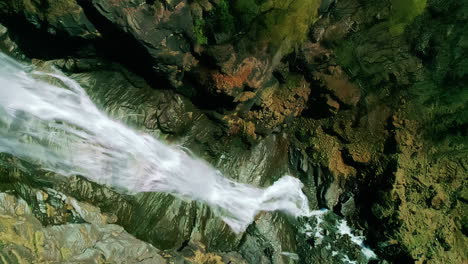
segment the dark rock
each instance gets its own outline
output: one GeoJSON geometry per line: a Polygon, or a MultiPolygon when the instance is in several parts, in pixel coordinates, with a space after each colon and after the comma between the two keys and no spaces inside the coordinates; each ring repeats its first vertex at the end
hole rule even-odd
{"type": "Polygon", "coordinates": [[[0,50],[13,57],[24,60],[25,56],[22,54],[17,45],[14,41],[12,41],[9,35],[8,30],[6,27],[0,24],[0,50]]]}
{"type": "MultiPolygon", "coordinates": [[[[299,45],[314,17],[319,1],[283,1],[270,10],[273,1],[220,1],[86,0],[0,1],[0,20],[11,29],[0,28],[0,49],[13,56],[26,59],[19,50],[27,50],[37,67],[57,66],[86,87],[91,97],[114,118],[171,142],[180,143],[219,168],[228,177],[264,188],[287,172],[300,177],[312,208],[327,207],[351,219],[351,223],[365,228],[370,243],[382,257],[396,263],[462,263],[466,258],[467,220],[465,216],[467,196],[464,181],[468,166],[466,159],[466,90],[467,4],[458,0],[436,1],[322,1],[319,11],[323,14],[310,30],[310,39],[299,45]],[[125,64],[130,70],[103,58],[125,64]]],[[[317,225],[318,219],[292,219],[280,213],[261,213],[245,234],[236,236],[205,204],[187,202],[166,194],[142,194],[131,196],[77,177],[69,178],[48,174],[25,162],[2,154],[0,172],[0,189],[22,197],[32,208],[33,217],[25,217],[33,231],[58,230],[49,240],[62,241],[64,235],[75,234],[78,225],[90,235],[90,226],[115,222],[137,237],[173,254],[169,259],[174,262],[295,263],[336,263],[349,261],[368,262],[350,236],[338,233],[339,216],[325,215],[319,238],[301,233],[302,224],[317,225]],[[82,212],[71,204],[72,198],[84,208],[82,212]],[[92,210],[83,201],[98,207],[92,210]]],[[[16,262],[12,249],[31,263],[38,253],[27,246],[10,243],[0,248],[8,262],[16,262]]],[[[108,248],[116,244],[111,242],[102,249],[78,248],[102,256],[111,259],[108,248]]],[[[141,245],[121,230],[118,236],[110,237],[141,245]]],[[[109,235],[110,230],[98,229],[100,235],[109,235]]],[[[133,260],[133,254],[119,256],[133,260]]],[[[385,260],[371,260],[375,263],[389,263],[385,260]]]]}
{"type": "Polygon", "coordinates": [[[149,5],[143,0],[108,1],[94,0],[89,4],[84,4],[89,12],[96,12],[115,27],[130,35],[136,41],[135,45],[141,45],[152,59],[154,71],[165,76],[175,88],[183,84],[182,79],[185,72],[190,70],[198,62],[191,53],[191,43],[193,39],[193,23],[189,5],[187,1],[173,1],[169,4],[162,4],[158,2],[153,5],[149,5]]]}
{"type": "Polygon", "coordinates": [[[37,27],[54,34],[58,31],[73,37],[88,39],[93,39],[100,38],[100,34],[91,22],[89,21],[80,5],[74,0],[53,0],[37,1],[21,0],[19,1],[3,1],[3,6],[0,10],[1,15],[7,17],[12,16],[23,17],[30,23],[37,27]]]}

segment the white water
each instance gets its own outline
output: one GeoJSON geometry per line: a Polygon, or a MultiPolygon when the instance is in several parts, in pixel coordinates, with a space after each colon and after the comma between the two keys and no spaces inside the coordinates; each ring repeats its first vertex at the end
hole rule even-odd
{"type": "Polygon", "coordinates": [[[5,152],[41,165],[43,169],[52,171],[65,176],[80,175],[98,183],[110,185],[133,193],[146,192],[164,192],[205,202],[236,232],[243,232],[259,211],[281,210],[294,216],[305,216],[322,213],[309,211],[307,199],[301,190],[303,185],[298,179],[286,175],[265,190],[249,185],[235,182],[226,178],[218,171],[202,160],[191,157],[179,148],[167,145],[149,135],[137,131],[109,117],[95,106],[82,87],[78,83],[58,72],[52,73],[43,73],[18,63],[0,52],[0,152],[5,152]],[[44,77],[58,79],[64,88],[39,80],[44,77]]]}
{"type": "Polygon", "coordinates": [[[364,244],[364,239],[366,239],[362,236],[357,236],[352,233],[351,227],[349,227],[347,223],[344,219],[339,222],[338,229],[339,234],[342,236],[346,235],[350,237],[352,242],[361,247],[361,251],[366,258],[369,259],[376,259],[377,255],[369,248],[364,244]]]}
{"type": "MultiPolygon", "coordinates": [[[[324,243],[324,239],[328,236],[332,236],[335,241],[338,237],[338,240],[343,239],[346,235],[351,241],[351,242],[360,247],[362,255],[366,258],[367,261],[371,260],[378,259],[377,255],[368,247],[364,244],[365,237],[363,236],[355,235],[353,231],[345,219],[342,219],[337,222],[335,227],[337,228],[336,232],[329,232],[332,230],[326,230],[323,225],[326,221],[324,219],[325,215],[330,211],[323,210],[324,214],[317,215],[316,220],[315,226],[313,227],[308,223],[306,223],[301,231],[308,237],[313,237],[315,242],[315,246],[319,246],[324,243]]],[[[346,253],[334,250],[331,251],[331,257],[339,256],[343,257],[340,262],[350,264],[348,263],[355,264],[358,262],[356,261],[352,261],[346,253]]],[[[336,246],[332,246],[329,241],[325,241],[326,244],[325,249],[331,250],[332,249],[332,248],[336,249],[336,246]]]]}

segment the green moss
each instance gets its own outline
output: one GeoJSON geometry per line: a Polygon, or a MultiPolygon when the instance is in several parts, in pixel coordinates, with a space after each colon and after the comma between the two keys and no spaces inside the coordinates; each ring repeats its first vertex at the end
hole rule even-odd
{"type": "Polygon", "coordinates": [[[466,139],[468,119],[468,108],[467,104],[468,98],[468,91],[463,84],[452,86],[442,83],[438,84],[433,82],[422,82],[414,85],[410,90],[413,100],[413,105],[409,112],[411,117],[418,120],[424,124],[427,137],[432,139],[442,144],[442,140],[448,138],[454,143],[456,142],[463,143],[466,139]]]}
{"type": "Polygon", "coordinates": [[[452,146],[454,143],[465,144],[468,133],[468,91],[465,86],[468,75],[468,62],[466,50],[468,46],[468,33],[465,28],[466,22],[460,18],[465,17],[468,10],[468,5],[467,1],[448,0],[446,1],[429,1],[429,7],[433,10],[417,18],[408,29],[407,36],[414,49],[424,60],[427,71],[425,81],[414,84],[409,91],[414,99],[414,106],[411,110],[412,117],[422,121],[426,128],[426,135],[435,142],[442,143],[446,140],[450,139],[452,146]]]}
{"type": "Polygon", "coordinates": [[[352,41],[348,40],[343,40],[340,44],[335,50],[337,60],[338,64],[346,68],[352,68],[354,62],[354,53],[356,46],[352,41]]]}
{"type": "Polygon", "coordinates": [[[257,4],[255,0],[238,0],[234,2],[234,13],[237,18],[238,18],[239,22],[242,26],[243,27],[249,27],[249,26],[255,18],[259,14],[260,8],[257,4]]]}
{"type": "Polygon", "coordinates": [[[256,24],[255,33],[259,40],[267,40],[274,50],[280,49],[285,53],[298,46],[307,38],[307,35],[310,25],[317,20],[317,11],[321,2],[317,0],[271,0],[269,1],[265,1],[260,4],[258,10],[261,15],[255,23],[256,24]]]}
{"type": "Polygon", "coordinates": [[[197,18],[194,22],[194,32],[196,40],[197,43],[203,45],[208,43],[208,38],[204,35],[205,21],[201,18],[197,18]]]}
{"type": "Polygon", "coordinates": [[[411,23],[415,17],[421,14],[424,10],[426,6],[427,0],[392,0],[392,10],[390,20],[390,25],[389,30],[392,35],[399,35],[403,33],[407,25],[411,23]]]}
{"type": "Polygon", "coordinates": [[[205,16],[206,23],[205,30],[210,39],[217,43],[221,42],[230,41],[234,38],[246,36],[249,39],[262,45],[266,43],[274,50],[282,49],[286,53],[306,39],[309,27],[317,18],[317,11],[320,4],[320,0],[268,0],[261,1],[255,0],[231,0],[233,1],[221,0],[214,9],[205,16]]]}
{"type": "Polygon", "coordinates": [[[231,15],[230,10],[230,5],[228,1],[224,0],[222,0],[214,11],[214,15],[217,19],[217,23],[218,22],[216,26],[219,31],[224,32],[230,33],[234,31],[235,30],[234,17],[231,15]]]}
{"type": "Polygon", "coordinates": [[[236,27],[235,23],[236,19],[234,17],[231,13],[231,5],[229,1],[225,0],[221,0],[210,12],[204,14],[204,18],[206,22],[204,24],[204,31],[207,37],[207,41],[212,42],[218,44],[232,40],[233,36],[234,36],[236,31],[236,27]]]}

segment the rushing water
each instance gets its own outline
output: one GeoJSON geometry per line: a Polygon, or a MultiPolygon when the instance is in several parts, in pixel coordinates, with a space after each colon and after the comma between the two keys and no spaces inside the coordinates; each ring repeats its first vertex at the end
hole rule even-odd
{"type": "Polygon", "coordinates": [[[33,67],[23,65],[0,53],[0,151],[37,163],[43,168],[65,176],[80,175],[98,183],[105,184],[133,193],[146,192],[164,192],[205,202],[236,232],[243,232],[259,211],[269,211],[280,210],[295,216],[307,216],[321,213],[321,211],[309,211],[307,199],[301,190],[303,185],[298,179],[286,175],[266,189],[259,188],[227,179],[217,170],[202,160],[194,158],[179,148],[167,144],[149,135],[135,130],[109,117],[96,106],[78,83],[57,71],[53,73],[36,72],[33,67]],[[42,80],[51,78],[62,85],[54,85],[42,80]]]}

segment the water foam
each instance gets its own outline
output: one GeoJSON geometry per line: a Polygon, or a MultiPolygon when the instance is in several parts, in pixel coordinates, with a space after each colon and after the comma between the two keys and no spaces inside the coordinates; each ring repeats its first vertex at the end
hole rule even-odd
{"type": "Polygon", "coordinates": [[[310,216],[318,213],[309,211],[307,198],[301,190],[303,185],[298,179],[286,175],[266,189],[259,188],[227,179],[217,170],[201,159],[193,158],[180,148],[170,146],[151,136],[133,129],[115,120],[111,119],[94,104],[80,85],[75,81],[58,72],[48,73],[36,71],[31,67],[23,65],[0,53],[0,151],[40,164],[43,168],[65,176],[80,175],[98,183],[110,185],[133,193],[146,192],[164,192],[205,202],[236,232],[243,232],[259,211],[269,211],[280,210],[295,216],[310,216]],[[49,82],[42,81],[43,78],[52,78],[63,85],[53,85],[49,82]]]}

